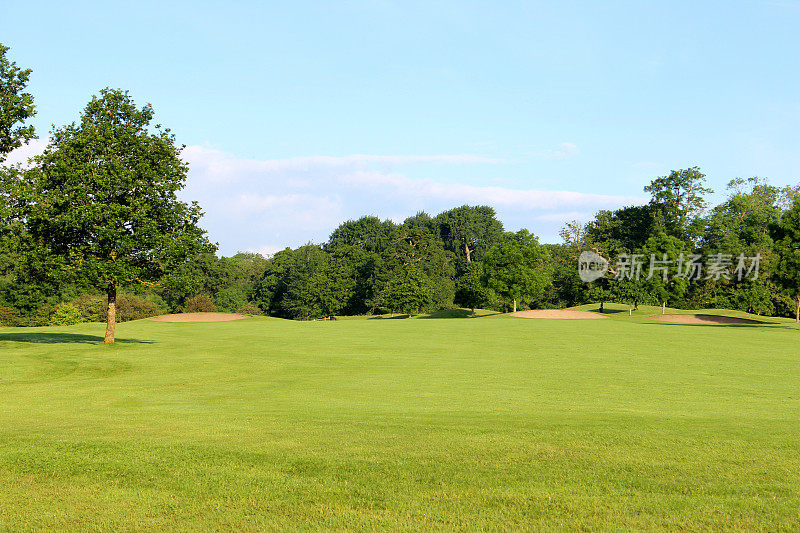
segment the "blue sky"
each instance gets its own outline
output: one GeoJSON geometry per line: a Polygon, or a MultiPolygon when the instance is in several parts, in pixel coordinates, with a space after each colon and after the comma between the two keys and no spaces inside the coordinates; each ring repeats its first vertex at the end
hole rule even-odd
{"type": "MultiPolygon", "coordinates": [[[[225,255],[241,250],[273,251],[289,245],[323,241],[339,222],[368,213],[399,220],[422,209],[432,213],[464,203],[494,205],[508,229],[529,228],[547,242],[555,242],[563,220],[589,218],[595,210],[644,201],[643,185],[672,169],[700,165],[719,194],[731,178],[760,175],[779,185],[797,184],[800,174],[800,1],[780,0],[768,2],[274,2],[3,2],[0,36],[16,63],[34,69],[30,86],[40,111],[34,123],[43,139],[51,126],[73,121],[93,93],[106,86],[128,88],[138,103],[152,103],[159,122],[173,129],[192,168],[184,197],[198,200],[206,211],[205,225],[225,255]]],[[[42,141],[16,157],[36,151],[42,141]]]]}

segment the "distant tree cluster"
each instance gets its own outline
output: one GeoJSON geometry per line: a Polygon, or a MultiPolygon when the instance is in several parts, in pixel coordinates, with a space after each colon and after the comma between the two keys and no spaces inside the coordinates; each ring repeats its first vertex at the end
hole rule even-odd
{"type": "Polygon", "coordinates": [[[632,307],[645,304],[691,309],[712,308],[730,308],[758,314],[773,314],[800,317],[800,204],[797,200],[800,187],[776,187],[759,178],[736,179],[729,182],[727,199],[709,210],[705,198],[711,191],[705,187],[705,175],[697,167],[676,171],[656,179],[644,189],[652,195],[649,203],[610,211],[601,211],[587,224],[569,223],[561,233],[565,244],[548,246],[557,262],[552,301],[567,305],[575,303],[613,301],[630,303],[632,307]],[[621,258],[639,256],[650,262],[651,257],[670,265],[654,276],[644,275],[638,279],[613,272],[589,284],[583,284],[570,267],[582,250],[594,250],[614,264],[621,258]],[[691,258],[715,258],[733,261],[729,268],[722,273],[702,272],[689,279],[677,275],[676,267],[691,258]],[[740,276],[732,275],[738,257],[757,257],[759,261],[758,275],[740,276]]]}
{"type": "Polygon", "coordinates": [[[696,166],[654,179],[645,189],[651,196],[649,203],[600,212],[588,223],[570,222],[561,230],[563,244],[541,244],[530,230],[505,231],[492,207],[463,205],[432,216],[421,211],[399,224],[370,215],[340,224],[325,243],[288,248],[269,257],[247,252],[220,258],[200,227],[201,209],[177,199],[188,171],[171,131],[154,124],[151,106],[138,107],[126,91],[105,89],[91,99],[77,122],[52,130],[48,147],[27,166],[3,164],[8,153],[34,137],[33,128],[25,123],[35,114],[32,95],[24,91],[31,71],[19,68],[6,57],[8,49],[0,44],[0,324],[24,326],[106,320],[106,340],[113,343],[115,322],[170,312],[225,311],[299,319],[378,313],[412,314],[457,307],[508,310],[563,307],[586,303],[614,301],[695,309],[717,307],[800,318],[800,206],[797,187],[778,188],[759,178],[731,180],[726,201],[709,209],[704,175],[696,166]],[[685,257],[760,256],[759,277],[703,276],[690,280],[672,271],[685,257]],[[587,284],[578,277],[578,257],[590,249],[614,265],[629,257],[658,257],[665,265],[663,275],[631,277],[614,270],[587,284]]]}
{"type": "Polygon", "coordinates": [[[454,307],[513,307],[516,301],[532,306],[540,298],[549,279],[549,272],[541,266],[548,251],[526,230],[516,233],[504,233],[492,207],[464,205],[432,217],[425,213],[419,213],[398,224],[371,216],[345,222],[334,231],[328,241],[321,245],[312,244],[279,252],[270,259],[264,276],[255,288],[254,300],[266,314],[289,318],[311,318],[342,314],[389,313],[411,314],[454,307]],[[519,257],[533,260],[512,264],[519,257]]]}

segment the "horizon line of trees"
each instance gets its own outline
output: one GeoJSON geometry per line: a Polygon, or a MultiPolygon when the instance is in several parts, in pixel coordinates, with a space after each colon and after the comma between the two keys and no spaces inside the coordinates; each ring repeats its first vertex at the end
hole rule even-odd
{"type": "Polygon", "coordinates": [[[179,311],[223,311],[301,319],[343,315],[390,313],[411,314],[458,307],[506,310],[567,307],[585,303],[615,301],[693,309],[715,307],[800,318],[800,186],[778,188],[759,178],[731,180],[726,200],[709,208],[705,175],[695,166],[655,178],[644,190],[651,195],[648,204],[599,211],[589,223],[568,222],[561,231],[562,244],[541,244],[529,229],[507,232],[492,207],[463,205],[432,216],[422,211],[398,224],[372,215],[341,223],[324,243],[288,248],[268,257],[246,252],[220,258],[199,223],[203,213],[197,204],[178,201],[177,192],[184,187],[188,168],[170,130],[153,124],[154,110],[148,105],[139,108],[125,90],[105,89],[91,99],[76,122],[52,130],[47,148],[27,166],[4,164],[7,154],[36,136],[32,127],[25,124],[35,113],[32,96],[24,90],[30,73],[6,59],[7,47],[0,48],[0,325],[66,324],[101,318],[107,321],[106,341],[113,342],[115,321],[179,311]],[[724,254],[762,257],[758,278],[708,277],[692,282],[673,276],[634,279],[608,274],[587,285],[578,277],[578,257],[583,250],[593,250],[611,263],[624,256],[653,254],[672,261],[681,256],[724,254]]]}

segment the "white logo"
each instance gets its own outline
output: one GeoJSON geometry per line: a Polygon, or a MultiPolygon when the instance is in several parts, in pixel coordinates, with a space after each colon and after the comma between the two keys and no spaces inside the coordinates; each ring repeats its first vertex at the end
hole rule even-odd
{"type": "Polygon", "coordinates": [[[580,255],[578,261],[579,265],[579,276],[581,280],[587,283],[594,281],[604,276],[604,274],[608,271],[609,265],[608,261],[597,253],[590,251],[583,251],[580,255]]]}

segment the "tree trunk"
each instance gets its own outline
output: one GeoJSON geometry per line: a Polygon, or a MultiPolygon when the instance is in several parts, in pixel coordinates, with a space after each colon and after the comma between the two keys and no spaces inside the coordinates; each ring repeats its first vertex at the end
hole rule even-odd
{"type": "Polygon", "coordinates": [[[665,310],[666,302],[664,302],[666,301],[662,302],[662,315],[666,314],[665,313],[665,310]]]}
{"type": "Polygon", "coordinates": [[[466,255],[467,262],[471,262],[471,251],[468,246],[468,242],[467,244],[466,242],[464,246],[466,255]]]}
{"type": "Polygon", "coordinates": [[[475,314],[475,308],[473,308],[475,307],[471,308],[471,313],[474,318],[475,314]]]}
{"type": "Polygon", "coordinates": [[[107,294],[108,299],[107,314],[107,323],[104,343],[109,344],[114,343],[114,339],[116,318],[116,285],[112,284],[109,288],[107,294]]]}
{"type": "Polygon", "coordinates": [[[604,311],[604,302],[601,301],[599,311],[601,313],[605,312],[604,311]]]}
{"type": "Polygon", "coordinates": [[[513,299],[513,312],[517,312],[517,303],[516,299],[513,299]]]}
{"type": "Polygon", "coordinates": [[[796,297],[796,304],[797,302],[796,311],[796,322],[800,323],[800,295],[799,293],[796,297]]]}

